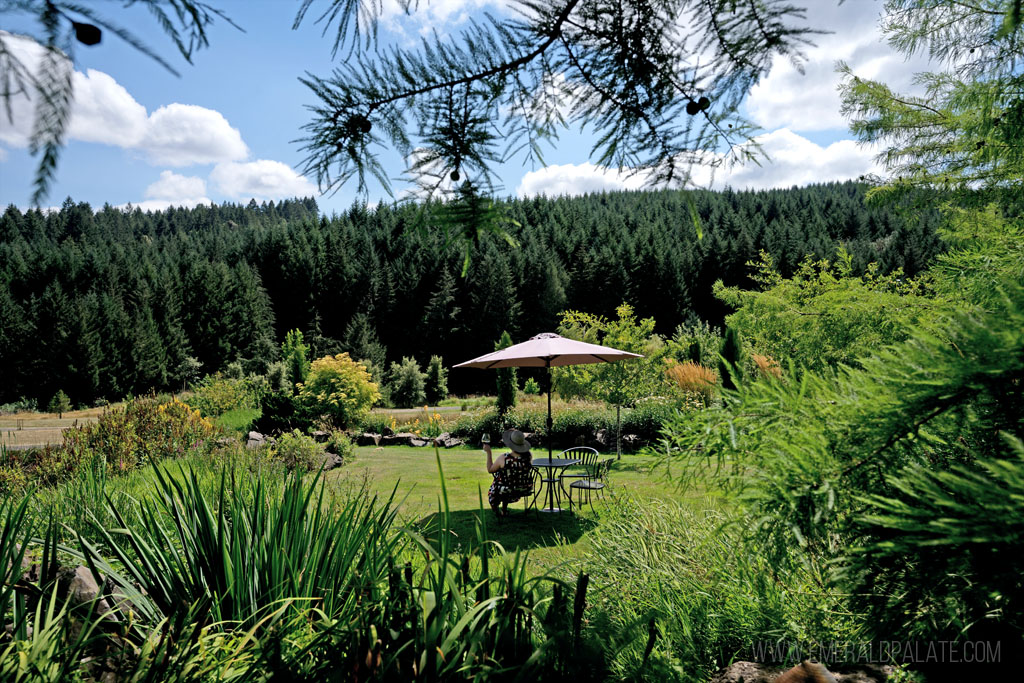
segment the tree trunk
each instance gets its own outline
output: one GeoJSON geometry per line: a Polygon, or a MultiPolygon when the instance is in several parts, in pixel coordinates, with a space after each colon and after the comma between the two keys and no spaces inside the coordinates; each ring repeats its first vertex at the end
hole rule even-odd
{"type": "Polygon", "coordinates": [[[621,406],[617,404],[616,407],[616,440],[617,460],[621,460],[621,433],[620,410],[621,406]]]}

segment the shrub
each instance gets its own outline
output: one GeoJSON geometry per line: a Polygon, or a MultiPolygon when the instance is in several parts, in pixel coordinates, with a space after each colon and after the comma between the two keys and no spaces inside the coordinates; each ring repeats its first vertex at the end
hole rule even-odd
{"type": "MultiPolygon", "coordinates": [[[[64,431],[64,450],[66,454],[66,466],[76,468],[83,463],[95,459],[106,464],[109,473],[124,473],[150,461],[180,456],[192,451],[208,447],[215,430],[213,424],[197,410],[176,399],[163,403],[154,398],[140,398],[129,401],[123,408],[106,411],[97,422],[64,431]]],[[[47,473],[46,477],[51,480],[53,473],[47,473]]]]}
{"type": "Polygon", "coordinates": [[[694,393],[702,396],[706,401],[713,397],[715,387],[717,383],[715,373],[710,369],[690,361],[672,365],[665,371],[668,376],[683,392],[694,393]]]}
{"type": "Polygon", "coordinates": [[[37,411],[37,401],[34,399],[27,399],[21,396],[17,401],[0,405],[0,415],[5,414],[10,414],[22,412],[33,412],[37,411]]]}
{"type": "Polygon", "coordinates": [[[289,378],[288,367],[285,361],[277,361],[269,365],[265,376],[268,386],[269,391],[274,392],[291,391],[292,385],[289,378]]]}
{"type": "Polygon", "coordinates": [[[425,386],[426,400],[429,405],[437,405],[448,396],[448,388],[447,383],[448,373],[447,369],[443,366],[443,359],[439,356],[432,356],[427,366],[425,376],[425,386]]]}
{"type": "Polygon", "coordinates": [[[299,386],[298,400],[309,417],[322,417],[338,428],[344,428],[358,423],[370,408],[380,397],[378,385],[373,382],[364,365],[351,359],[346,352],[332,357],[327,356],[313,362],[307,381],[299,386]]]}
{"type": "Polygon", "coordinates": [[[283,392],[269,393],[262,397],[260,404],[261,416],[252,423],[252,429],[264,434],[271,433],[281,433],[296,429],[303,431],[307,430],[311,425],[311,421],[302,407],[297,398],[291,395],[290,389],[283,392]]]}
{"type": "Polygon", "coordinates": [[[302,333],[296,329],[288,332],[282,346],[282,357],[287,369],[287,379],[293,387],[305,382],[310,371],[310,363],[308,359],[309,347],[305,345],[302,333]]]}
{"type": "Polygon", "coordinates": [[[4,497],[8,497],[20,494],[28,485],[28,479],[24,471],[20,465],[15,463],[0,464],[0,496],[4,497]]]}
{"type": "Polygon", "coordinates": [[[195,408],[199,409],[204,416],[216,417],[233,410],[254,408],[259,404],[261,393],[257,385],[252,379],[242,378],[234,378],[218,374],[206,377],[193,388],[193,394],[185,399],[186,403],[195,408]]]}
{"type": "Polygon", "coordinates": [[[325,450],[341,457],[344,463],[350,462],[355,457],[355,445],[351,438],[343,431],[335,430],[331,432],[325,445],[325,450]]]}
{"type": "Polygon", "coordinates": [[[523,390],[525,394],[530,395],[539,395],[541,390],[538,382],[533,378],[528,378],[525,382],[523,390]]]}
{"type": "Polygon", "coordinates": [[[274,457],[291,470],[298,469],[304,471],[311,471],[320,467],[322,450],[320,446],[313,438],[303,435],[297,429],[281,435],[274,446],[274,457]]]}
{"type": "Polygon", "coordinates": [[[782,377],[782,371],[780,365],[776,360],[769,356],[757,354],[752,354],[752,359],[757,369],[759,376],[763,378],[769,378],[778,379],[782,377]]]}
{"type": "Polygon", "coordinates": [[[394,407],[405,408],[421,405],[426,401],[425,388],[425,377],[415,359],[410,357],[403,357],[401,364],[392,362],[388,375],[389,398],[394,407]]]}
{"type": "Polygon", "coordinates": [[[383,435],[389,435],[395,433],[397,426],[395,419],[391,416],[384,413],[374,412],[370,412],[359,422],[359,429],[364,432],[375,433],[383,435]]]}
{"type": "Polygon", "coordinates": [[[726,331],[720,351],[719,372],[723,387],[727,389],[735,389],[738,383],[742,381],[742,368],[743,356],[739,333],[735,327],[729,326],[726,331]]]}
{"type": "Polygon", "coordinates": [[[622,434],[636,434],[644,441],[648,443],[655,443],[660,437],[664,423],[676,412],[675,402],[664,399],[650,399],[637,402],[633,409],[623,413],[622,420],[622,434]]]}

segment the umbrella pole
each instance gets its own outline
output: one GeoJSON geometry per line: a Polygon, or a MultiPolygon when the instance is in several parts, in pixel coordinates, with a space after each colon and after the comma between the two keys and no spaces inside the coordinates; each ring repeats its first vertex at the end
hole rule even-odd
{"type": "Polygon", "coordinates": [[[551,402],[551,397],[553,381],[552,372],[549,360],[545,361],[548,373],[548,388],[547,405],[548,409],[547,422],[547,432],[546,439],[548,443],[549,461],[552,456],[552,436],[553,426],[551,402]]]}

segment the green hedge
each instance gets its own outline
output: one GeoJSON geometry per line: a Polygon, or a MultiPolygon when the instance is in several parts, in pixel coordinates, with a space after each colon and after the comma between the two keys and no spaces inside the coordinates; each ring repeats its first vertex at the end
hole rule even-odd
{"type": "MultiPolygon", "coordinates": [[[[483,433],[490,433],[493,441],[506,428],[514,427],[526,432],[546,436],[546,409],[535,407],[517,407],[512,409],[503,421],[495,410],[461,415],[451,432],[471,445],[478,444],[483,433]]],[[[596,435],[601,428],[607,430],[609,445],[613,445],[616,425],[614,408],[593,409],[573,407],[554,411],[552,429],[553,437],[552,446],[556,448],[566,448],[580,444],[597,446],[596,435]]],[[[639,437],[641,446],[659,441],[662,423],[676,410],[670,401],[649,400],[634,408],[622,409],[622,435],[633,434],[639,437]]],[[[546,445],[546,441],[541,438],[536,440],[546,445]]]]}

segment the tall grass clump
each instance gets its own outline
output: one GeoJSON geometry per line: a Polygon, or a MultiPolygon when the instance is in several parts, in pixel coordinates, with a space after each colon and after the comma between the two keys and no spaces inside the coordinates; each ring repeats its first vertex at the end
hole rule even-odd
{"type": "MultiPolygon", "coordinates": [[[[509,555],[488,539],[484,521],[477,525],[477,543],[468,555],[459,554],[463,546],[448,533],[432,543],[416,533],[395,528],[393,502],[361,495],[337,496],[320,476],[243,476],[235,469],[223,469],[213,492],[204,475],[185,467],[153,466],[154,491],[129,507],[111,496],[106,501],[114,524],[91,520],[98,543],[81,536],[60,548],[62,554],[84,563],[103,586],[105,600],[66,612],[51,610],[31,632],[23,628],[19,642],[5,649],[0,642],[0,672],[17,672],[43,655],[50,675],[32,680],[99,679],[107,671],[132,680],[333,680],[337,678],[428,681],[532,679],[558,681],[571,674],[588,680],[604,677],[598,642],[583,624],[588,579],[582,575],[575,585],[532,573],[526,554],[509,555]]],[[[20,504],[6,503],[0,511],[6,518],[0,542],[0,560],[18,574],[24,549],[39,531],[27,516],[28,498],[20,504]]],[[[44,541],[43,557],[57,557],[52,523],[44,541]]],[[[442,477],[442,515],[447,529],[451,525],[442,477]]],[[[27,626],[31,605],[14,616],[27,626]]],[[[21,577],[5,575],[4,590],[21,577]]]]}
{"type": "Polygon", "coordinates": [[[592,539],[593,548],[588,565],[597,591],[591,621],[607,632],[610,675],[615,680],[705,682],[715,670],[736,659],[751,659],[757,643],[781,641],[807,643],[852,639],[857,633],[836,595],[822,588],[822,578],[808,567],[785,569],[774,566],[748,543],[742,530],[720,506],[707,499],[701,509],[670,501],[647,501],[642,505],[626,497],[608,509],[592,539]]]}

